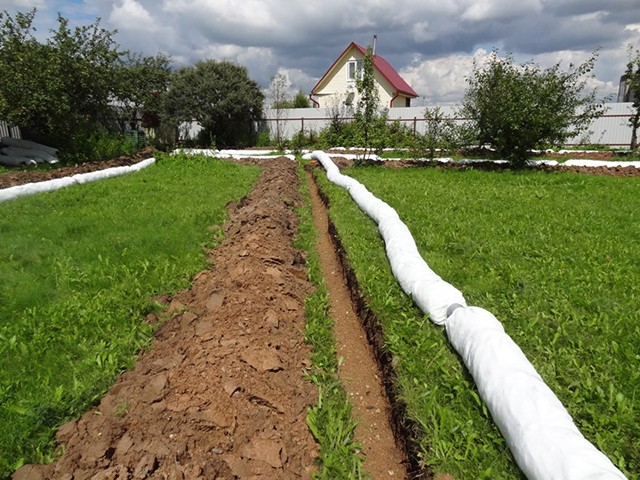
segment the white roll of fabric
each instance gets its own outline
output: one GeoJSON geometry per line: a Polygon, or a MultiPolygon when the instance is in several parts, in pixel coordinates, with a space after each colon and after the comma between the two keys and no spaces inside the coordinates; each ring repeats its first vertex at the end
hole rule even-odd
{"type": "Polygon", "coordinates": [[[93,172],[78,174],[68,177],[33,183],[8,188],[0,190],[0,203],[4,201],[15,199],[21,197],[43,192],[49,192],[76,184],[82,184],[117,176],[138,171],[155,163],[155,159],[151,158],[142,161],[130,166],[115,167],[93,172]]]}

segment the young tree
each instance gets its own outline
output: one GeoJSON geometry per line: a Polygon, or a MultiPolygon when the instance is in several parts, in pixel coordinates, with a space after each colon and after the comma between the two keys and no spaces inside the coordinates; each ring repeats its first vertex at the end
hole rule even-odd
{"type": "Polygon", "coordinates": [[[192,66],[184,67],[174,73],[165,96],[164,109],[164,117],[176,126],[183,122],[198,121],[203,128],[202,139],[206,144],[235,145],[248,144],[253,131],[253,122],[261,119],[264,96],[257,82],[250,79],[246,68],[228,61],[203,60],[192,66]]]}
{"type": "Polygon", "coordinates": [[[486,67],[474,66],[473,74],[468,80],[468,85],[463,104],[463,114],[472,120],[480,144],[489,143],[504,157],[517,166],[523,165],[532,154],[530,150],[561,144],[586,129],[592,121],[603,113],[603,104],[595,102],[595,90],[585,94],[586,78],[592,70],[597,57],[595,53],[584,63],[576,67],[570,65],[568,71],[562,71],[560,63],[544,70],[534,63],[516,65],[510,55],[503,59],[499,58],[496,51],[486,67]]]}
{"type": "Polygon", "coordinates": [[[361,131],[365,148],[371,147],[371,134],[373,130],[374,123],[378,116],[379,102],[379,95],[374,76],[373,55],[371,46],[369,46],[363,61],[362,71],[361,75],[356,80],[356,87],[358,94],[358,101],[354,121],[361,131]]]}
{"type": "Polygon", "coordinates": [[[283,110],[289,108],[288,91],[290,84],[287,75],[279,71],[272,79],[268,91],[268,96],[271,101],[271,109],[275,116],[274,122],[275,124],[275,140],[278,147],[281,151],[284,147],[283,129],[282,120],[283,110]]]}
{"type": "Polygon", "coordinates": [[[640,126],[640,50],[633,50],[633,46],[629,45],[628,53],[629,55],[629,60],[626,71],[628,89],[634,93],[633,106],[634,112],[629,119],[630,124],[632,128],[632,134],[630,144],[630,149],[635,151],[638,147],[637,131],[640,126]]]}
{"type": "Polygon", "coordinates": [[[311,108],[311,102],[308,96],[302,90],[298,90],[292,101],[292,108],[311,108]]]}

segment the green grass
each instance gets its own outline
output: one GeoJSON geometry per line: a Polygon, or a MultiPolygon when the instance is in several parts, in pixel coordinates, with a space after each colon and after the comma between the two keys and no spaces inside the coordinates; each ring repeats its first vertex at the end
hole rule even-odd
{"type": "MultiPolygon", "coordinates": [[[[640,299],[640,179],[589,176],[569,173],[453,171],[430,169],[407,169],[399,171],[369,167],[346,171],[361,181],[375,194],[396,208],[410,229],[423,256],[436,272],[463,292],[469,304],[482,306],[495,314],[572,415],[581,431],[632,479],[640,479],[640,425],[636,419],[640,398],[640,314],[637,306],[640,299]]],[[[522,478],[458,357],[450,350],[443,330],[426,320],[393,281],[375,225],[362,215],[345,192],[331,185],[324,185],[331,198],[331,212],[366,295],[383,322],[388,347],[398,361],[401,391],[411,414],[423,427],[423,436],[417,440],[426,462],[438,473],[451,473],[457,478],[522,478]]]]}
{"type": "Polygon", "coordinates": [[[306,264],[309,278],[316,287],[315,291],[306,300],[306,340],[312,347],[312,366],[306,377],[318,387],[318,403],[308,410],[307,422],[311,431],[319,445],[319,454],[317,460],[317,471],[313,478],[330,480],[335,479],[360,479],[364,477],[362,470],[363,457],[358,453],[360,447],[354,440],[355,423],[351,414],[351,407],[346,394],[337,377],[338,361],[333,329],[333,321],[329,315],[329,305],[326,285],[321,273],[318,254],[316,249],[317,233],[314,226],[311,214],[310,196],[304,172],[299,168],[301,179],[301,193],[305,203],[298,211],[301,221],[295,246],[307,252],[306,264]]]}
{"type": "Polygon", "coordinates": [[[160,156],[156,165],[131,175],[19,199],[0,204],[0,389],[0,478],[4,478],[24,462],[45,462],[51,459],[54,429],[69,418],[78,415],[98,400],[119,373],[133,364],[136,352],[150,341],[151,328],[144,320],[144,315],[156,308],[151,296],[188,287],[192,276],[207,265],[203,248],[219,240],[220,234],[209,230],[208,226],[221,224],[226,216],[226,203],[245,194],[258,177],[259,169],[206,158],[160,156]]]}

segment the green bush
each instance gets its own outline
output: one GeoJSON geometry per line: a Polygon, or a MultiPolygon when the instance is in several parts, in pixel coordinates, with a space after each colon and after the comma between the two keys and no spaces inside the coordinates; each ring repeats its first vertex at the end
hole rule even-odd
{"type": "Polygon", "coordinates": [[[121,156],[126,156],[131,155],[138,150],[136,138],[128,137],[120,133],[112,133],[102,129],[97,129],[91,130],[87,128],[79,131],[71,137],[69,150],[61,153],[61,159],[63,163],[82,163],[112,159],[121,156]]]}

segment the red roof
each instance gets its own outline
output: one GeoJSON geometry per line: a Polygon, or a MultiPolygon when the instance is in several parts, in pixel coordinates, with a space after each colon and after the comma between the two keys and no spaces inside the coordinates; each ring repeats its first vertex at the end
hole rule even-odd
{"type": "MultiPolygon", "coordinates": [[[[373,64],[376,69],[391,85],[396,91],[412,98],[418,97],[418,95],[381,55],[375,54],[373,57],[373,64]]],[[[312,95],[316,89],[330,73],[341,58],[353,47],[354,47],[364,55],[366,55],[367,49],[354,42],[352,42],[333,63],[321,78],[311,91],[312,95]]]]}

